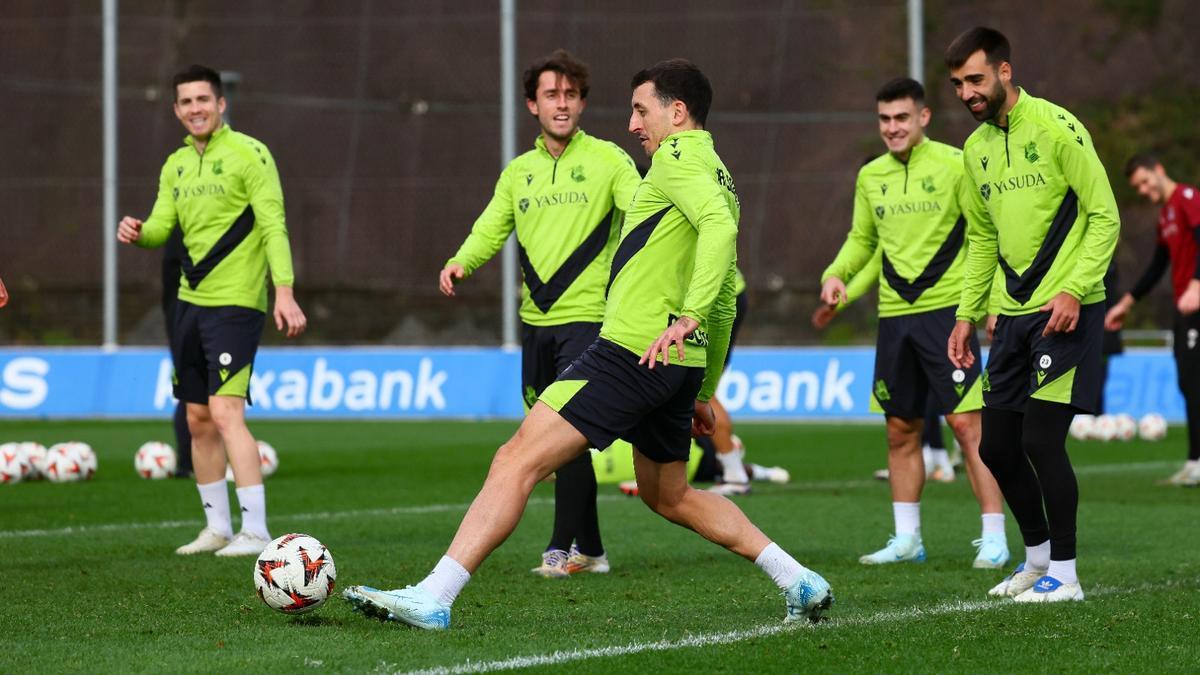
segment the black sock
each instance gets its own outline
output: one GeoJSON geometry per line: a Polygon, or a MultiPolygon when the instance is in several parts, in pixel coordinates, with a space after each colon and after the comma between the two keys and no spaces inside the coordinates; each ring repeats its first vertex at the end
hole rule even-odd
{"type": "Polygon", "coordinates": [[[1070,424],[1074,416],[1074,410],[1065,404],[1030,399],[1026,407],[1022,437],[1022,445],[1037,474],[1042,490],[1042,496],[1050,533],[1051,560],[1070,560],[1076,558],[1076,519],[1079,499],[1078,484],[1066,450],[1066,440],[1070,424]]]}
{"type": "Polygon", "coordinates": [[[193,473],[193,468],[191,448],[191,434],[187,422],[186,403],[179,401],[176,407],[173,418],[173,423],[177,447],[177,464],[176,473],[186,475],[193,473]]]}
{"type": "Polygon", "coordinates": [[[553,533],[548,548],[567,551],[574,540],[582,554],[596,556],[604,552],[599,530],[596,506],[597,485],[590,452],[585,452],[561,467],[556,473],[555,494],[555,516],[553,533]]]}
{"type": "Polygon", "coordinates": [[[1043,507],[1041,488],[1038,479],[1023,449],[1022,432],[1024,417],[1022,413],[985,407],[982,411],[982,434],[980,448],[981,459],[993,474],[1022,533],[1024,544],[1031,547],[1043,543],[1051,536],[1043,507]]]}

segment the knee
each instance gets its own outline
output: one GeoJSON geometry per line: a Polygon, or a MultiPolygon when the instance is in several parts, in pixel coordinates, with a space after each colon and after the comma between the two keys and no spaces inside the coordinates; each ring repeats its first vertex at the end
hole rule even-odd
{"type": "Polygon", "coordinates": [[[991,472],[996,475],[1004,472],[1010,460],[1022,454],[1015,448],[1005,448],[1003,442],[985,435],[981,440],[979,446],[980,459],[991,472]]]}
{"type": "Polygon", "coordinates": [[[946,415],[946,422],[951,428],[956,438],[973,438],[979,436],[980,425],[978,413],[962,413],[964,414],[946,415]]]}
{"type": "Polygon", "coordinates": [[[207,436],[215,431],[214,422],[213,418],[209,410],[206,406],[200,406],[188,405],[186,411],[186,419],[189,431],[194,436],[207,436]]]}
{"type": "Polygon", "coordinates": [[[887,420],[887,431],[889,446],[893,451],[910,450],[912,445],[911,441],[921,433],[922,421],[918,419],[911,419],[889,416],[887,420]]]}
{"type": "Polygon", "coordinates": [[[239,405],[227,405],[223,403],[219,403],[209,406],[212,423],[223,437],[231,432],[245,426],[243,410],[239,405]]]}

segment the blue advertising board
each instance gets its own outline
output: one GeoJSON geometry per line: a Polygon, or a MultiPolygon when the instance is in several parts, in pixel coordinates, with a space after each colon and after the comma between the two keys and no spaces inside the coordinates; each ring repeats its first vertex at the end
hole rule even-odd
{"type": "MultiPolygon", "coordinates": [[[[251,382],[252,418],[516,418],[524,414],[519,386],[520,352],[493,348],[265,348],[260,350],[251,382]]],[[[56,418],[77,417],[149,418],[168,415],[173,408],[170,359],[164,350],[131,348],[108,352],[98,349],[0,349],[0,418],[56,418]]],[[[740,419],[791,419],[836,420],[876,419],[868,409],[874,351],[869,348],[744,348],[737,350],[717,392],[726,407],[740,419]]],[[[1174,361],[1167,349],[1135,349],[1112,359],[1106,393],[1109,413],[1126,412],[1136,417],[1151,411],[1161,413],[1171,422],[1184,421],[1183,402],[1176,385],[1174,361]]]]}

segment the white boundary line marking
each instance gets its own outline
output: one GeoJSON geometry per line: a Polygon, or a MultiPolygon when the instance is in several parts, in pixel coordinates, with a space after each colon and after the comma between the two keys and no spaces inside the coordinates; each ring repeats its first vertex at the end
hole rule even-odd
{"type": "MultiPolygon", "coordinates": [[[[52,529],[0,530],[0,540],[7,539],[36,538],[93,534],[128,531],[170,529],[199,526],[202,521],[189,519],[145,522],[114,523],[72,526],[52,529]]],[[[467,511],[469,503],[454,504],[435,504],[338,511],[272,515],[272,521],[316,521],[377,516],[412,515],[461,511],[467,511]]],[[[1075,468],[1075,473],[1083,475],[1149,470],[1173,466],[1178,462],[1165,461],[1092,465],[1075,468]]],[[[824,481],[796,482],[780,487],[785,491],[808,491],[859,488],[882,484],[876,480],[847,480],[843,481],[824,481]]],[[[623,495],[602,494],[597,497],[599,501],[618,501],[632,499],[623,495]]],[[[553,498],[531,498],[527,504],[531,506],[553,505],[553,498]]]]}
{"type": "MultiPolygon", "coordinates": [[[[840,628],[871,626],[884,623],[917,620],[929,617],[990,611],[1017,606],[1013,602],[1000,599],[974,601],[958,600],[884,611],[859,617],[835,618],[818,625],[803,623],[774,623],[741,630],[694,635],[674,640],[666,640],[648,643],[631,643],[598,648],[560,651],[543,654],[511,657],[506,659],[476,662],[467,661],[456,665],[406,671],[404,675],[453,675],[490,672],[556,665],[602,658],[730,644],[761,637],[771,636],[795,630],[836,630],[840,628]]],[[[1144,591],[1154,591],[1192,584],[1200,580],[1175,580],[1155,584],[1150,583],[1131,588],[1123,588],[1099,586],[1087,593],[1087,597],[1121,595],[1144,591]]],[[[377,670],[394,671],[395,664],[381,663],[377,670]]]]}

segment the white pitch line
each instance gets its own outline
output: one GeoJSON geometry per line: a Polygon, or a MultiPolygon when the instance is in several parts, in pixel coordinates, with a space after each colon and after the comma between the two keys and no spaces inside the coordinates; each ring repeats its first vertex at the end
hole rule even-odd
{"type": "MultiPolygon", "coordinates": [[[[174,520],[146,522],[114,523],[72,526],[52,529],[0,530],[0,539],[36,538],[146,530],[172,529],[198,526],[202,522],[198,520],[174,520]]],[[[437,504],[294,514],[272,515],[272,520],[316,521],[379,516],[412,515],[447,512],[466,511],[468,503],[454,504],[437,504]]],[[[1092,474],[1147,470],[1173,466],[1178,462],[1162,461],[1134,463],[1092,465],[1075,468],[1077,474],[1092,474]]],[[[874,480],[848,480],[844,481],[819,481],[797,482],[781,487],[787,491],[809,491],[860,488],[879,484],[874,480]]],[[[530,498],[529,506],[553,505],[553,498],[530,498]]],[[[598,495],[598,501],[621,501],[629,498],[622,495],[598,495]]]]}
{"type": "MultiPolygon", "coordinates": [[[[995,599],[979,601],[956,600],[879,612],[864,616],[832,619],[818,625],[803,623],[774,623],[741,630],[694,635],[675,640],[666,640],[648,643],[633,643],[588,649],[557,651],[546,654],[513,657],[492,661],[470,662],[427,669],[406,671],[403,675],[456,675],[521,669],[542,666],[550,666],[595,659],[730,644],[797,630],[834,630],[847,627],[863,627],[885,623],[900,622],[947,615],[990,611],[1017,606],[1009,601],[995,599]]],[[[1134,588],[1098,587],[1087,592],[1088,597],[1128,594],[1138,592],[1159,590],[1196,583],[1200,580],[1176,581],[1155,584],[1147,583],[1134,588]]],[[[383,669],[392,670],[393,664],[380,664],[383,669]]]]}

